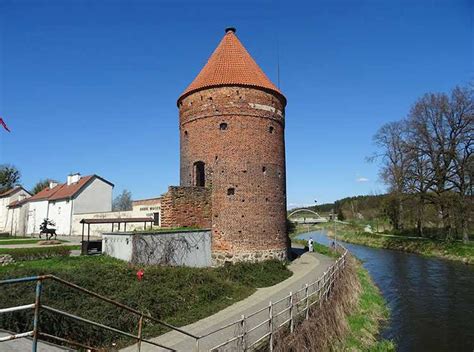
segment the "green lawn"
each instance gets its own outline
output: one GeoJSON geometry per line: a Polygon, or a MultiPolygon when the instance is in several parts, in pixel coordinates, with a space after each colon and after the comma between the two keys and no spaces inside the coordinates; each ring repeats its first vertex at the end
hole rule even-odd
{"type": "MultiPolygon", "coordinates": [[[[290,277],[291,273],[282,262],[272,261],[255,264],[245,263],[217,268],[196,268],[153,266],[146,267],[143,281],[137,281],[136,274],[138,268],[119,260],[104,256],[86,256],[84,257],[62,257],[18,263],[0,268],[0,278],[19,277],[44,274],[52,274],[128,305],[172,324],[180,326],[188,324],[210,315],[252,294],[259,287],[270,286],[290,277]]],[[[42,303],[103,323],[109,324],[122,330],[136,333],[137,323],[136,317],[109,304],[104,304],[90,297],[53,282],[46,282],[42,303]]],[[[93,346],[109,347],[114,341],[121,346],[132,343],[114,334],[47,313],[41,316],[41,327],[48,332],[71,338],[93,346]]],[[[15,305],[32,303],[34,299],[32,283],[27,285],[0,286],[0,308],[15,305]]],[[[0,328],[26,332],[31,326],[31,312],[19,312],[0,315],[0,328]]],[[[154,337],[166,331],[161,326],[147,322],[144,327],[145,336],[154,337]]]]}
{"type": "MultiPolygon", "coordinates": [[[[19,238],[17,239],[11,238],[7,239],[0,239],[0,246],[5,245],[14,245],[19,244],[17,245],[26,244],[35,244],[39,242],[39,241],[43,241],[46,239],[41,239],[23,238],[19,238]]],[[[57,240],[59,241],[64,243],[69,241],[61,240],[57,240]]]]}

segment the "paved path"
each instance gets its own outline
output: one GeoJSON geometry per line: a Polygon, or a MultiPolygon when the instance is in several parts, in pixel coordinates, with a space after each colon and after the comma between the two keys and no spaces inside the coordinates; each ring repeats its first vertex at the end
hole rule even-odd
{"type": "MultiPolygon", "coordinates": [[[[32,339],[28,337],[29,338],[22,338],[9,341],[5,342],[0,342],[0,351],[5,352],[24,352],[32,350],[32,339]]],[[[61,347],[45,342],[38,342],[37,351],[40,352],[54,352],[75,351],[64,347],[61,347]]],[[[10,335],[10,334],[0,329],[0,337],[4,337],[10,335]]]]}
{"type": "MultiPolygon", "coordinates": [[[[275,302],[288,295],[290,291],[294,292],[305,286],[306,283],[311,283],[317,280],[334,261],[333,259],[317,253],[305,253],[299,258],[295,260],[290,264],[289,268],[293,273],[292,277],[274,286],[259,289],[251,296],[226,308],[219,312],[211,316],[189,325],[182,327],[182,329],[195,335],[201,335],[214,330],[227,324],[241,319],[242,314],[246,316],[262,308],[267,307],[270,301],[275,302]]],[[[153,341],[162,345],[173,348],[179,351],[192,351],[195,346],[195,340],[177,332],[172,331],[153,339],[153,341]]],[[[221,333],[211,335],[200,342],[200,350],[208,350],[233,336],[236,327],[221,331],[221,333]]],[[[143,352],[160,351],[158,347],[143,342],[141,350],[143,352]]],[[[139,350],[136,345],[133,345],[121,350],[123,352],[135,352],[139,350]]],[[[256,317],[254,318],[264,320],[266,316],[256,317]]],[[[257,322],[250,322],[254,327],[257,322]]],[[[262,314],[269,314],[266,310],[262,314]]]]}

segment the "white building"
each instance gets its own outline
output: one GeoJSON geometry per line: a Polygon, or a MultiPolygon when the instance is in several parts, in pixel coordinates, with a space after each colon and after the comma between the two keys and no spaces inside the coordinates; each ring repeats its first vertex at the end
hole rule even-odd
{"type": "Polygon", "coordinates": [[[31,194],[22,187],[19,186],[0,194],[0,232],[8,232],[12,234],[19,234],[23,228],[24,232],[25,225],[25,221],[22,221],[20,215],[21,210],[21,206],[25,204],[28,197],[31,197],[31,194]]]}
{"type": "Polygon", "coordinates": [[[67,182],[63,184],[50,183],[49,187],[45,189],[28,199],[27,230],[27,234],[36,234],[40,231],[39,227],[45,218],[52,220],[55,224],[57,234],[68,235],[72,234],[73,216],[80,213],[105,212],[110,212],[112,208],[112,196],[113,184],[97,175],[83,176],[83,178],[79,173],[67,176],[67,182]]]}
{"type": "MultiPolygon", "coordinates": [[[[77,213],[73,215],[72,235],[81,235],[83,226],[80,220],[87,219],[103,220],[118,219],[145,218],[150,218],[154,219],[153,226],[161,226],[160,209],[161,211],[161,199],[160,197],[137,200],[132,201],[132,210],[122,211],[81,213],[77,213]]],[[[94,237],[98,237],[105,232],[119,231],[118,224],[115,224],[115,227],[109,223],[97,223],[90,226],[90,235],[94,237]]],[[[144,229],[144,225],[141,221],[140,223],[130,223],[125,226],[127,230],[131,231],[144,229]]],[[[123,226],[119,229],[123,231],[125,227],[123,226]]]]}

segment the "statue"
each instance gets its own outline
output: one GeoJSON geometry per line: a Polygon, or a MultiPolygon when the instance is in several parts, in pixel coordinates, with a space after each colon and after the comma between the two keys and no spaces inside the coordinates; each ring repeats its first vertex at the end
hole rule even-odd
{"type": "Polygon", "coordinates": [[[47,218],[45,218],[40,226],[40,231],[39,236],[41,239],[41,235],[44,234],[46,235],[46,240],[50,240],[53,236],[54,234],[54,238],[56,241],[56,235],[57,237],[56,230],[57,229],[52,228],[48,228],[48,225],[53,226],[55,226],[55,223],[47,218]]]}

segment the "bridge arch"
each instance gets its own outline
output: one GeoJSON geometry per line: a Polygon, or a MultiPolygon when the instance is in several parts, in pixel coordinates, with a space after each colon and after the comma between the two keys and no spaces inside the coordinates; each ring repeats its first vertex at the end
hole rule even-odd
{"type": "Polygon", "coordinates": [[[315,215],[319,218],[323,218],[316,212],[310,209],[305,208],[301,208],[293,211],[288,215],[288,218],[292,217],[291,216],[300,212],[311,213],[315,215]]]}

